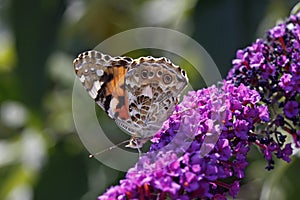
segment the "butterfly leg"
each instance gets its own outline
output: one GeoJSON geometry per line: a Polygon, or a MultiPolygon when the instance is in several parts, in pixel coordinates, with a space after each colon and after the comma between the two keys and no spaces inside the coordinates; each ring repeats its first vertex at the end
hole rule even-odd
{"type": "Polygon", "coordinates": [[[139,155],[139,159],[142,155],[142,153],[139,147],[137,147],[137,148],[139,155]]]}
{"type": "Polygon", "coordinates": [[[194,108],[187,108],[180,111],[174,113],[176,114],[181,114],[194,108]]]}

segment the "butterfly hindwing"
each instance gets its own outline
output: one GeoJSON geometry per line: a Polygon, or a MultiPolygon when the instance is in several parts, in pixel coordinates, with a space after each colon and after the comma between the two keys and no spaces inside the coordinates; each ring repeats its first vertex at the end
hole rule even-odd
{"type": "Polygon", "coordinates": [[[129,97],[128,101],[131,120],[137,130],[135,134],[143,138],[148,136],[149,137],[153,136],[161,127],[164,121],[173,113],[175,105],[178,101],[178,97],[181,92],[187,85],[187,78],[180,68],[176,66],[169,60],[165,58],[155,58],[148,56],[150,57],[142,57],[134,60],[128,69],[125,80],[125,87],[129,97]]]}

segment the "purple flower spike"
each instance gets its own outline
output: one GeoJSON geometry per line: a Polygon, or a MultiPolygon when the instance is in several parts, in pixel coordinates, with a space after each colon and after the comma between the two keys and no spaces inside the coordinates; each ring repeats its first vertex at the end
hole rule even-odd
{"type": "Polygon", "coordinates": [[[273,169],[275,161],[273,157],[275,156],[288,162],[292,153],[291,144],[286,142],[287,134],[291,135],[294,143],[296,147],[300,147],[300,137],[298,133],[300,128],[300,101],[300,32],[300,13],[289,16],[286,21],[276,26],[267,32],[267,41],[259,39],[251,46],[242,50],[238,50],[236,58],[233,63],[233,67],[228,75],[227,80],[237,85],[243,84],[259,92],[261,104],[265,106],[260,108],[258,114],[260,118],[270,123],[265,125],[264,132],[258,130],[262,128],[257,127],[257,132],[252,134],[251,138],[253,142],[261,148],[268,163],[267,169],[273,169]],[[273,115],[269,116],[269,109],[273,115]]]}
{"type": "Polygon", "coordinates": [[[221,90],[213,86],[209,88],[189,93],[178,106],[175,113],[170,118],[155,138],[156,143],[153,143],[150,151],[142,157],[135,167],[129,170],[125,180],[121,181],[119,186],[109,189],[102,197],[129,198],[155,199],[159,197],[178,199],[209,198],[223,198],[226,192],[234,198],[239,190],[239,182],[244,176],[244,171],[247,165],[246,156],[252,143],[249,139],[254,129],[255,125],[260,123],[267,119],[267,110],[265,106],[258,105],[260,98],[259,94],[255,91],[250,89],[242,84],[238,87],[228,82],[224,82],[221,90]],[[265,112],[261,118],[257,115],[261,109],[265,112]]]}

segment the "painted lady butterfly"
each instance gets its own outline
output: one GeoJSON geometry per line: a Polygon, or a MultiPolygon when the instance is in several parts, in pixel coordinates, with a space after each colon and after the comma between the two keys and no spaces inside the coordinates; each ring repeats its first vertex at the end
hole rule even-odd
{"type": "Polygon", "coordinates": [[[95,101],[111,118],[115,120],[116,124],[131,135],[131,139],[127,147],[135,148],[139,148],[157,132],[161,127],[163,123],[173,112],[178,101],[179,95],[187,85],[188,81],[186,73],[180,67],[176,66],[168,59],[163,57],[159,58],[154,58],[150,56],[134,59],[127,57],[113,57],[109,55],[103,54],[97,51],[87,51],[79,55],[73,62],[76,74],[83,85],[89,94],[95,101]]]}

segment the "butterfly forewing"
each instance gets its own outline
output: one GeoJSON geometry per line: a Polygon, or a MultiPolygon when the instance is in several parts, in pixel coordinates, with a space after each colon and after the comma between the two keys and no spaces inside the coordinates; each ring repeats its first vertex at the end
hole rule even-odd
{"type": "Polygon", "coordinates": [[[124,85],[125,79],[125,75],[127,71],[128,66],[132,62],[132,58],[122,57],[113,57],[101,53],[96,51],[89,51],[81,54],[74,60],[74,66],[76,74],[83,85],[89,94],[102,109],[107,112],[110,117],[114,119],[120,117],[121,119],[125,119],[129,118],[128,107],[128,103],[125,98],[125,89],[124,85]]]}

